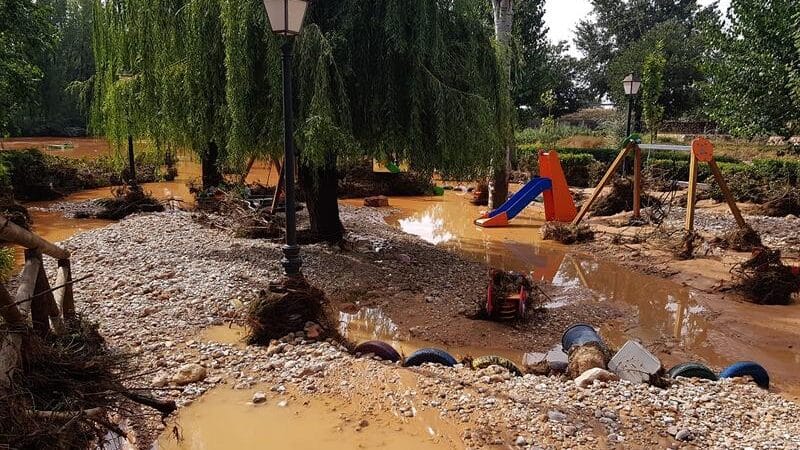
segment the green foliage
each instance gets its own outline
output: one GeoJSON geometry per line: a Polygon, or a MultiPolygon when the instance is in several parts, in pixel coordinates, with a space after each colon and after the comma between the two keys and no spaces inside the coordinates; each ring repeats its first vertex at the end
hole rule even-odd
{"type": "Polygon", "coordinates": [[[41,49],[36,62],[42,73],[42,80],[37,87],[37,91],[26,105],[12,121],[12,127],[20,135],[81,135],[85,133],[87,119],[83,107],[89,104],[94,64],[91,46],[92,20],[92,0],[40,0],[36,3],[44,9],[52,34],[52,47],[41,49]]]}
{"type": "Polygon", "coordinates": [[[5,194],[7,190],[10,186],[11,182],[8,165],[6,164],[4,159],[0,156],[0,195],[5,194]]]}
{"type": "Polygon", "coordinates": [[[723,27],[720,20],[709,22],[706,26],[705,37],[707,41],[706,69],[710,82],[703,85],[703,92],[709,116],[734,135],[749,137],[773,133],[787,135],[800,129],[800,96],[796,95],[797,83],[793,95],[791,81],[793,76],[796,84],[800,68],[800,48],[795,39],[800,11],[800,4],[795,0],[773,0],[767,1],[733,0],[728,17],[730,24],[723,27]]]}
{"type": "MultiPolygon", "coordinates": [[[[569,185],[575,187],[592,187],[599,181],[605,171],[606,165],[597,161],[592,155],[584,153],[571,153],[567,154],[559,154],[562,167],[569,185]]],[[[517,160],[519,169],[534,174],[538,173],[538,151],[531,148],[518,149],[517,156],[517,160]]]]}
{"type": "Polygon", "coordinates": [[[658,131],[664,116],[664,107],[659,103],[664,89],[664,72],[666,65],[666,59],[664,55],[664,46],[663,41],[659,41],[653,51],[645,58],[643,66],[642,93],[642,100],[644,120],[651,134],[651,143],[656,141],[658,131]]]}
{"type": "MultiPolygon", "coordinates": [[[[112,156],[105,156],[97,159],[87,160],[48,155],[36,149],[0,152],[0,166],[6,169],[6,178],[16,197],[21,200],[46,200],[55,199],[67,194],[81,190],[123,184],[122,172],[127,165],[127,160],[112,156]]],[[[137,159],[137,178],[140,183],[157,181],[160,162],[154,162],[148,159],[144,152],[137,159]]]]}
{"type": "MultiPolygon", "coordinates": [[[[407,2],[346,0],[335,4],[323,2],[313,4],[309,21],[317,24],[330,46],[347,95],[352,135],[364,155],[380,157],[392,156],[409,161],[416,170],[429,172],[435,169],[452,176],[474,176],[492,160],[498,163],[504,161],[499,151],[512,139],[510,98],[503,49],[493,46],[493,38],[481,20],[475,1],[413,0],[407,2]]],[[[313,95],[304,88],[298,96],[305,102],[313,95]]],[[[346,121],[331,124],[347,128],[346,121]]]]}
{"type": "MultiPolygon", "coordinates": [[[[332,157],[358,154],[372,156],[392,155],[409,161],[417,170],[469,174],[484,166],[511,137],[511,114],[508,78],[502,68],[502,58],[472,1],[418,0],[402,3],[386,0],[371,2],[343,1],[312,3],[303,32],[296,40],[294,65],[296,142],[303,164],[321,165],[332,157]]],[[[92,122],[94,132],[107,134],[117,141],[129,133],[154,142],[156,147],[187,147],[202,155],[211,141],[217,144],[228,165],[239,166],[250,157],[276,155],[282,150],[282,89],[278,40],[270,33],[262,3],[230,0],[110,0],[104,3],[95,1],[94,51],[98,69],[93,97],[92,122]]]]}
{"type": "Polygon", "coordinates": [[[36,98],[37,90],[43,76],[43,71],[40,63],[43,56],[53,43],[54,30],[48,19],[48,7],[42,3],[29,0],[3,0],[0,4],[0,136],[9,133],[16,117],[36,98]]]}
{"type": "Polygon", "coordinates": [[[13,274],[15,265],[15,257],[13,248],[2,246],[0,249],[0,283],[7,283],[13,274]]]}
{"type": "MultiPolygon", "coordinates": [[[[668,70],[667,80],[673,80],[672,75],[679,75],[669,86],[680,86],[682,90],[691,87],[696,71],[682,75],[678,67],[683,66],[685,58],[679,55],[699,52],[697,47],[692,48],[691,42],[697,23],[712,12],[713,5],[702,9],[696,0],[641,0],[624,2],[605,0],[594,0],[593,4],[593,15],[579,22],[576,32],[575,45],[584,56],[580,63],[580,73],[591,94],[598,99],[609,93],[615,99],[615,92],[621,89],[621,81],[625,74],[638,70],[646,53],[635,50],[639,54],[638,58],[630,54],[622,59],[630,63],[627,67],[615,70],[611,67],[613,61],[625,53],[630,47],[643,40],[654,42],[662,38],[668,47],[675,45],[677,51],[676,70],[668,70]],[[671,29],[673,34],[667,37],[662,34],[671,29]],[[653,39],[655,33],[663,36],[653,39]]],[[[668,67],[672,65],[669,61],[673,59],[671,48],[666,48],[668,67]]],[[[666,107],[668,117],[673,117],[671,106],[666,107]]],[[[645,46],[645,52],[651,50],[653,46],[645,46]]]]}
{"type": "Polygon", "coordinates": [[[282,89],[278,43],[271,31],[264,13],[263,4],[259,2],[247,2],[225,1],[222,5],[223,35],[225,46],[225,58],[226,74],[225,91],[229,126],[227,149],[232,163],[242,164],[251,156],[265,158],[282,154],[282,89]]]}
{"type": "Polygon", "coordinates": [[[577,76],[577,60],[569,54],[569,48],[566,42],[551,44],[547,38],[548,29],[544,23],[545,4],[544,0],[527,0],[515,2],[515,12],[512,30],[512,80],[514,100],[517,107],[526,106],[531,109],[517,112],[522,116],[530,111],[531,118],[544,116],[549,113],[558,116],[575,111],[584,103],[583,92],[575,83],[577,76]],[[549,90],[553,91],[557,101],[551,112],[540,103],[541,94],[549,90]]]}
{"type": "Polygon", "coordinates": [[[595,186],[599,181],[603,174],[606,168],[604,164],[597,161],[591,154],[581,153],[575,154],[567,154],[559,155],[566,178],[570,186],[586,188],[595,186]]]}
{"type": "Polygon", "coordinates": [[[610,97],[615,103],[621,105],[627,104],[627,99],[624,94],[622,80],[626,75],[632,72],[642,74],[643,83],[641,95],[645,95],[647,77],[645,63],[650,60],[650,70],[653,75],[660,72],[662,88],[657,96],[657,102],[664,110],[663,116],[667,118],[677,118],[694,115],[701,104],[696,84],[705,80],[702,68],[703,43],[699,31],[684,24],[677,20],[668,20],[645,32],[637,41],[629,43],[625,49],[618,52],[609,63],[606,75],[610,97]]]}
{"type": "Polygon", "coordinates": [[[558,124],[545,129],[544,125],[538,128],[526,128],[515,133],[515,142],[519,145],[529,145],[541,147],[548,142],[556,142],[562,139],[578,135],[590,136],[597,134],[593,131],[584,127],[558,124]]]}

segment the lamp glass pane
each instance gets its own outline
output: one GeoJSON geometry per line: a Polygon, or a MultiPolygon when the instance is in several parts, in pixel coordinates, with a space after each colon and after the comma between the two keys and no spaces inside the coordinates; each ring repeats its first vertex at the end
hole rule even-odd
{"type": "Polygon", "coordinates": [[[288,9],[289,13],[287,30],[291,33],[297,34],[301,30],[308,2],[304,0],[288,0],[288,9]]]}
{"type": "Polygon", "coordinates": [[[264,4],[272,30],[277,33],[283,32],[286,28],[286,21],[285,10],[286,0],[264,0],[264,4]]]}
{"type": "Polygon", "coordinates": [[[633,81],[631,84],[631,94],[629,95],[637,95],[641,87],[641,84],[643,84],[639,81],[633,81]]]}

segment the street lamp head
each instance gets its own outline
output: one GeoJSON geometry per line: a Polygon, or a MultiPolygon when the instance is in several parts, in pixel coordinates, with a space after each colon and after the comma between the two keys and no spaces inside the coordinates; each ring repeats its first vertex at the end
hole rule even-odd
{"type": "Polygon", "coordinates": [[[642,83],[638,76],[632,73],[624,77],[623,83],[624,91],[627,96],[633,96],[637,95],[640,89],[642,83]]]}
{"type": "Polygon", "coordinates": [[[272,30],[276,34],[287,36],[296,35],[300,33],[309,1],[305,0],[263,0],[272,30]]]}

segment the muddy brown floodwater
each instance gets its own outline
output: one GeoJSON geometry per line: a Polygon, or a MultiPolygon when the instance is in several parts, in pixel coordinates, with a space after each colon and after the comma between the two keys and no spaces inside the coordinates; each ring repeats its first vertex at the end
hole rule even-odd
{"type": "MultiPolygon", "coordinates": [[[[52,202],[27,202],[33,220],[32,231],[52,242],[58,242],[68,238],[77,233],[103,227],[112,222],[98,219],[77,219],[67,218],[58,212],[46,211],[54,203],[75,202],[111,197],[111,187],[106,187],[81,191],[52,202]]],[[[4,139],[1,146],[6,150],[17,150],[37,148],[48,154],[72,158],[91,159],[111,154],[113,150],[106,139],[89,138],[38,137],[4,139]]],[[[143,184],[143,188],[157,199],[169,202],[174,208],[191,208],[194,204],[194,196],[190,193],[188,184],[201,178],[201,166],[187,151],[179,155],[178,175],[174,181],[149,183],[143,184]]],[[[247,182],[273,185],[277,183],[278,173],[267,163],[259,161],[253,167],[247,178],[247,182]]],[[[20,269],[24,262],[23,250],[16,247],[16,265],[20,269]]]]}
{"type": "MultiPolygon", "coordinates": [[[[468,194],[448,190],[443,197],[390,198],[390,205],[400,210],[387,218],[387,222],[430,243],[443,246],[495,267],[531,274],[535,279],[547,281],[566,288],[583,286],[593,290],[597,302],[614,302],[628,307],[633,314],[619,322],[592,324],[599,327],[604,337],[617,347],[630,338],[640,339],[651,346],[667,366],[690,360],[700,360],[720,368],[741,360],[755,360],[765,366],[775,381],[776,390],[793,397],[800,395],[800,354],[794,346],[800,332],[800,305],[772,307],[739,302],[690,288],[666,279],[633,271],[620,265],[596,259],[589,255],[571,252],[568,247],[540,239],[540,228],[543,223],[543,207],[534,203],[505,228],[481,228],[472,224],[483,209],[470,204],[468,194]]],[[[559,302],[568,301],[568,297],[548,306],[557,307],[559,302]]],[[[357,206],[356,200],[346,202],[357,206]]]]}
{"type": "MultiPolygon", "coordinates": [[[[170,422],[153,448],[161,450],[243,449],[269,448],[292,449],[319,448],[347,450],[356,448],[405,449],[459,449],[461,429],[429,411],[421,411],[412,418],[401,417],[385,411],[366,407],[370,400],[355,396],[345,399],[322,395],[304,395],[291,392],[279,397],[271,395],[265,403],[257,405],[252,404],[253,391],[271,392],[268,385],[257,385],[245,390],[238,390],[223,386],[213,389],[196,402],[182,409],[176,420],[170,422]],[[368,426],[355,428],[362,419],[368,421],[368,426]]],[[[203,341],[241,346],[245,332],[244,328],[233,326],[217,326],[206,329],[199,338],[203,341]]],[[[417,388],[414,378],[406,374],[400,378],[399,391],[417,388]]]]}

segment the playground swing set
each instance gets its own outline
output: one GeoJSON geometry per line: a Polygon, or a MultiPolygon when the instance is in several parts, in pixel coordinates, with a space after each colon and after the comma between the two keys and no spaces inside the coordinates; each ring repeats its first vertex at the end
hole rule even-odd
{"type": "Polygon", "coordinates": [[[588,199],[578,212],[568,186],[557,152],[539,152],[539,161],[540,175],[535,177],[497,209],[486,213],[476,220],[475,224],[482,227],[504,227],[524,209],[539,196],[543,195],[546,220],[578,225],[598,198],[603,189],[610,181],[628,155],[632,153],[634,157],[633,202],[633,218],[641,218],[642,166],[642,150],[661,150],[686,152],[690,154],[687,210],[685,221],[685,231],[690,232],[694,231],[695,205],[697,196],[698,166],[700,162],[707,163],[740,229],[746,229],[747,225],[714,158],[714,146],[707,138],[696,138],[690,146],[658,144],[642,144],[638,135],[634,134],[624,140],[620,146],[621,150],[588,199]]]}

